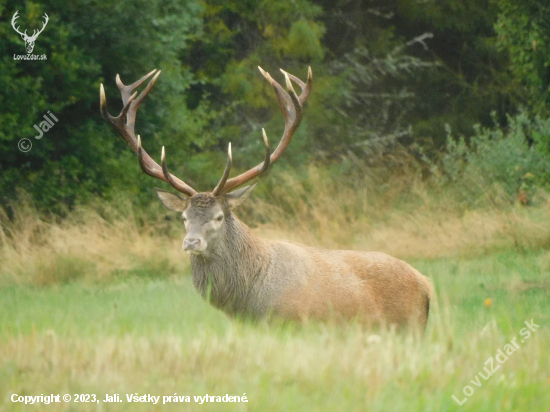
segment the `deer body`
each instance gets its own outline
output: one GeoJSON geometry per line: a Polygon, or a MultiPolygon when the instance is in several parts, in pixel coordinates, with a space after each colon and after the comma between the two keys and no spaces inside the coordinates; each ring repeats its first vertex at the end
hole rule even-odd
{"type": "Polygon", "coordinates": [[[243,223],[233,216],[230,247],[226,244],[215,252],[215,257],[191,256],[193,284],[204,298],[210,292],[209,299],[212,304],[231,315],[242,315],[260,318],[271,315],[285,319],[301,320],[334,318],[344,320],[360,317],[368,324],[386,322],[401,325],[426,325],[430,295],[430,285],[426,278],[406,263],[382,253],[338,250],[322,250],[287,241],[271,241],[258,237],[243,223]]]}
{"type": "Polygon", "coordinates": [[[287,241],[273,241],[259,237],[233,214],[233,209],[246,200],[256,184],[231,191],[265,172],[283,154],[302,118],[302,105],[309,95],[312,84],[312,73],[309,69],[307,84],[284,71],[288,93],[267,73],[259,69],[275,90],[285,119],[285,132],[276,150],[272,153],[264,130],[263,137],[266,150],[264,161],[260,164],[239,176],[229,179],[232,162],[231,145],[228,150],[228,161],[221,180],[212,192],[199,193],[168,171],[163,147],[160,166],[142,149],[140,137],[134,134],[136,111],[158,77],[159,71],[138,98],[133,91],[156,71],[150,73],[130,86],[123,85],[117,75],[117,84],[122,94],[124,107],[118,117],[112,117],[107,111],[104,90],[100,87],[100,98],[103,117],[119,132],[138,156],[140,165],[147,174],[169,183],[185,196],[181,197],[161,189],[155,189],[165,207],[181,213],[187,233],[181,247],[191,255],[193,284],[200,294],[229,315],[259,318],[270,316],[293,320],[320,319],[348,320],[355,318],[367,324],[393,324],[424,329],[428,318],[431,286],[429,280],[406,263],[383,253],[336,250],[322,250],[287,241]],[[294,91],[290,79],[299,84],[303,91],[299,97],[294,91]]]}

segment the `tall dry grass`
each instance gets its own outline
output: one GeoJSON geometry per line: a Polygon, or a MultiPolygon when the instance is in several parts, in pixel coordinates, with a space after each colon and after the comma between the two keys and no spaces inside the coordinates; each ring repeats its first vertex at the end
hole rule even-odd
{"type": "Polygon", "coordinates": [[[258,232],[270,238],[286,238],[324,248],[341,248],[382,251],[403,258],[432,258],[440,256],[477,255],[503,249],[531,250],[550,246],[550,198],[545,192],[539,192],[534,206],[524,206],[514,199],[504,198],[499,187],[485,187],[485,201],[475,208],[457,201],[460,186],[442,185],[437,178],[423,179],[417,171],[407,169],[388,177],[381,182],[378,176],[366,173],[360,174],[356,173],[351,180],[332,180],[331,171],[312,166],[308,169],[307,178],[301,179],[291,172],[283,172],[277,177],[278,183],[273,186],[267,199],[256,199],[251,206],[247,206],[246,213],[258,226],[258,232]]]}
{"type": "Polygon", "coordinates": [[[137,224],[131,207],[117,208],[107,205],[85,207],[76,209],[61,221],[43,216],[34,208],[28,198],[22,198],[13,209],[11,218],[4,209],[0,211],[0,284],[30,284],[45,285],[79,279],[94,281],[110,280],[115,277],[136,276],[168,276],[172,274],[186,272],[189,261],[180,257],[180,241],[173,237],[158,235],[158,227],[145,224],[137,224]]]}
{"type": "MultiPolygon", "coordinates": [[[[525,207],[513,202],[488,203],[473,209],[456,203],[458,187],[440,185],[433,179],[423,179],[414,167],[405,165],[398,171],[357,169],[346,177],[331,170],[312,166],[300,175],[293,171],[280,171],[261,183],[256,196],[235,213],[262,236],[274,239],[287,239],[319,247],[382,251],[404,259],[464,255],[477,255],[501,249],[514,248],[528,250],[550,246],[550,198],[541,192],[536,206],[525,207]]],[[[76,208],[63,220],[45,217],[34,209],[29,198],[22,196],[11,208],[11,215],[0,209],[0,282],[6,284],[32,284],[43,285],[79,279],[98,281],[127,276],[167,276],[185,273],[189,266],[189,259],[181,250],[182,231],[179,218],[155,205],[146,214],[139,210],[140,219],[135,218],[133,207],[128,203],[113,205],[102,203],[76,208]]]]}

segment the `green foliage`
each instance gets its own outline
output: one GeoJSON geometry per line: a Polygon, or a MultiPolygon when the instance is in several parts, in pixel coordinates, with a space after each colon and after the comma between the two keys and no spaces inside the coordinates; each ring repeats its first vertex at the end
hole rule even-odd
{"type": "Polygon", "coordinates": [[[308,61],[321,61],[324,55],[324,49],[320,42],[320,38],[324,32],[324,27],[318,24],[303,19],[292,23],[288,35],[288,42],[281,47],[281,49],[289,58],[302,59],[308,61]]]}
{"type": "Polygon", "coordinates": [[[498,37],[498,44],[500,48],[507,51],[511,60],[511,67],[516,79],[525,89],[526,98],[530,108],[535,112],[545,115],[550,115],[550,5],[536,0],[527,0],[519,2],[512,0],[498,0],[500,11],[495,27],[498,37]]]}
{"type": "Polygon", "coordinates": [[[449,127],[448,136],[447,152],[442,159],[442,167],[449,184],[462,186],[459,192],[463,202],[477,203],[488,197],[493,201],[502,200],[509,202],[516,199],[521,192],[525,193],[526,199],[530,199],[540,187],[548,188],[550,177],[550,160],[547,143],[550,138],[550,120],[539,117],[529,118],[524,112],[508,119],[509,126],[505,130],[498,124],[492,128],[485,128],[478,125],[474,126],[475,134],[467,145],[463,137],[457,140],[453,140],[449,127]]]}
{"type": "Polygon", "coordinates": [[[386,54],[378,56],[365,47],[359,46],[339,59],[332,61],[329,66],[329,72],[332,76],[331,81],[337,79],[338,87],[316,90],[320,98],[321,107],[316,106],[312,115],[313,120],[312,125],[313,133],[317,136],[319,149],[329,156],[336,156],[352,152],[361,157],[371,156],[399,142],[412,138],[412,129],[406,119],[416,103],[416,94],[408,87],[412,78],[422,72],[433,68],[437,65],[407,54],[408,48],[430,36],[426,34],[403,44],[394,40],[398,45],[386,54]],[[332,122],[329,123],[321,119],[330,112],[332,122]]]}
{"type": "MultiPolygon", "coordinates": [[[[60,210],[59,205],[71,206],[91,195],[102,195],[105,189],[113,186],[122,187],[127,177],[135,173],[134,169],[125,169],[114,160],[127,151],[125,146],[104,123],[99,114],[98,105],[98,85],[104,79],[111,112],[116,112],[120,106],[113,108],[113,102],[120,99],[118,91],[114,86],[114,76],[119,71],[124,82],[130,83],[157,66],[165,71],[154,95],[146,104],[150,109],[141,111],[139,122],[165,124],[164,133],[170,133],[176,126],[180,135],[189,131],[174,124],[174,115],[166,109],[173,109],[174,101],[184,99],[184,93],[191,81],[188,70],[180,65],[179,58],[186,49],[191,37],[196,36],[200,25],[199,15],[202,9],[198,3],[135,1],[110,2],[104,1],[93,2],[81,1],[69,3],[50,1],[39,5],[31,2],[20,13],[21,26],[32,28],[37,26],[43,13],[48,12],[50,19],[47,27],[37,40],[34,53],[47,54],[47,61],[14,61],[12,55],[24,53],[22,41],[10,26],[11,17],[16,9],[15,3],[9,2],[1,9],[2,15],[1,31],[6,33],[7,41],[0,46],[0,89],[7,91],[0,101],[0,119],[1,129],[0,142],[2,178],[0,184],[4,202],[13,197],[15,187],[22,187],[33,194],[41,206],[60,210]],[[40,140],[35,140],[36,131],[33,127],[49,109],[60,121],[40,140]],[[20,138],[29,138],[33,143],[32,151],[22,154],[16,146],[20,138]]],[[[180,111],[186,107],[177,104],[180,111]]],[[[151,128],[144,135],[154,132],[151,128]]]]}
{"type": "Polygon", "coordinates": [[[494,111],[501,123],[505,123],[507,114],[515,114],[518,104],[522,102],[521,93],[507,69],[508,65],[507,55],[496,47],[494,25],[499,11],[497,2],[490,0],[463,0],[429,1],[420,4],[415,0],[399,0],[396,18],[403,23],[395,29],[402,34],[408,34],[420,29],[434,34],[428,43],[428,49],[416,48],[416,56],[433,59],[441,64],[441,69],[418,77],[415,89],[420,102],[412,113],[412,122],[416,141],[428,147],[433,144],[435,150],[440,150],[445,144],[445,125],[450,124],[453,130],[468,137],[472,135],[472,125],[478,123],[489,128],[492,124],[490,113],[494,111]]]}

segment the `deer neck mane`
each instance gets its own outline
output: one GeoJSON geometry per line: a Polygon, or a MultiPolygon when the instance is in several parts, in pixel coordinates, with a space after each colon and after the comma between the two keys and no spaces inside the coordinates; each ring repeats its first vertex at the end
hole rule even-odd
{"type": "Polygon", "coordinates": [[[235,314],[240,313],[254,312],[255,302],[250,301],[258,293],[249,293],[261,287],[270,258],[267,241],[254,234],[250,228],[231,213],[227,216],[223,231],[207,255],[191,255],[192,275],[195,288],[215,306],[229,313],[235,314]]]}

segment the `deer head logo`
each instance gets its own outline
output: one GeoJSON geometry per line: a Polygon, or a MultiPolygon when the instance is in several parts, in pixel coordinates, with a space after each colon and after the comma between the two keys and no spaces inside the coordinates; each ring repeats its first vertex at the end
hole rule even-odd
{"type": "Polygon", "coordinates": [[[11,23],[14,30],[21,36],[25,43],[26,50],[28,54],[32,53],[36,40],[39,34],[43,31],[47,24],[49,20],[48,14],[44,13],[44,18],[45,20],[41,29],[39,30],[34,30],[33,35],[28,37],[26,29],[23,33],[19,30],[19,26],[17,27],[15,26],[18,15],[18,11],[16,11],[12,19],[11,23]]]}

